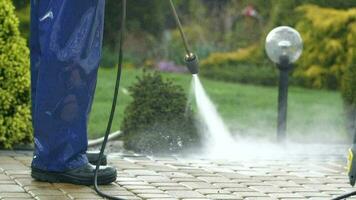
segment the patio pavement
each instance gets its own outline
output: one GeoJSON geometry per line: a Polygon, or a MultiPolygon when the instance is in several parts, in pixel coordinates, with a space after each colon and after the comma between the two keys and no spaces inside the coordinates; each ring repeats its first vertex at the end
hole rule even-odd
{"type": "MultiPolygon", "coordinates": [[[[118,168],[118,178],[114,184],[100,187],[107,193],[130,200],[142,199],[157,200],[173,200],[177,199],[186,200],[227,199],[263,200],[268,199],[284,199],[288,200],[313,199],[329,199],[334,196],[354,190],[349,185],[345,170],[345,155],[335,153],[312,157],[296,156],[290,159],[268,159],[230,160],[196,159],[179,158],[174,156],[168,157],[150,157],[127,153],[110,153],[108,162],[118,168]]],[[[0,199],[48,199],[52,200],[61,199],[101,199],[91,187],[66,184],[53,184],[34,181],[30,176],[31,151],[0,151],[0,199]]]]}

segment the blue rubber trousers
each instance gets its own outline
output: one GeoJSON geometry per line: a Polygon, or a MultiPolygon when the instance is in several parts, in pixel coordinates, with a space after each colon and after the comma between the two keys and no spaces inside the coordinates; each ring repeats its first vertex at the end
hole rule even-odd
{"type": "Polygon", "coordinates": [[[98,66],[100,61],[103,32],[105,0],[31,0],[31,36],[30,40],[31,58],[31,74],[32,116],[33,120],[35,149],[32,163],[32,167],[47,171],[60,172],[80,167],[88,163],[86,155],[87,145],[87,124],[95,90],[98,66]]]}

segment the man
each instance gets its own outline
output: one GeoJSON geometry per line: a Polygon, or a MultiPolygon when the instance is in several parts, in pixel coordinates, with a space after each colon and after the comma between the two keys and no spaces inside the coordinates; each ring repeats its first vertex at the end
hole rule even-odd
{"type": "MultiPolygon", "coordinates": [[[[34,132],[35,149],[32,164],[32,177],[40,181],[57,182],[64,182],[87,185],[92,184],[95,167],[89,163],[86,155],[87,145],[87,124],[95,90],[97,74],[101,53],[103,30],[105,0],[31,0],[31,37],[30,41],[31,57],[31,75],[32,109],[34,132]]],[[[116,180],[116,168],[101,166],[98,175],[98,184],[107,184],[116,180]]]]}

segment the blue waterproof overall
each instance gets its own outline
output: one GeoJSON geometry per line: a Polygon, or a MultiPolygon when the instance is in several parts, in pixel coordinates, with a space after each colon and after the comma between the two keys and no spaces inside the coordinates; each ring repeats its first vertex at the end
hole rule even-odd
{"type": "Polygon", "coordinates": [[[95,90],[97,73],[101,54],[103,31],[105,0],[31,0],[31,37],[30,41],[31,57],[31,76],[32,108],[35,148],[32,166],[43,170],[59,172],[83,166],[88,162],[86,155],[87,145],[87,124],[95,90]]]}

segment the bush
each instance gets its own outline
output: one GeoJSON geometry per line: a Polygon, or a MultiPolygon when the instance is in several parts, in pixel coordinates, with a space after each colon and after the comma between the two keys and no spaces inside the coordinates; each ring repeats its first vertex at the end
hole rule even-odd
{"type": "Polygon", "coordinates": [[[187,98],[182,88],[174,84],[170,81],[163,80],[161,76],[157,73],[144,73],[142,77],[138,79],[137,83],[129,88],[133,100],[128,106],[125,111],[125,117],[122,124],[121,130],[123,131],[124,145],[126,149],[133,150],[137,152],[153,154],[160,153],[176,153],[198,144],[200,138],[194,123],[193,115],[191,110],[186,108],[187,102],[187,98]]]}
{"type": "Polygon", "coordinates": [[[356,22],[356,9],[340,10],[329,8],[323,8],[312,5],[307,5],[296,8],[300,15],[300,19],[297,23],[296,27],[298,31],[300,31],[305,44],[302,56],[295,71],[294,76],[299,79],[303,79],[305,86],[316,88],[321,88],[336,89],[340,88],[341,80],[349,61],[353,55],[349,53],[350,49],[354,49],[355,45],[353,41],[356,40],[356,35],[352,30],[356,22]]]}
{"type": "Polygon", "coordinates": [[[17,143],[28,142],[32,140],[32,133],[30,109],[30,98],[29,91],[30,87],[29,70],[29,52],[26,46],[26,42],[20,35],[18,28],[19,23],[14,13],[14,8],[10,0],[2,0],[0,3],[0,80],[0,147],[10,148],[17,143]]]}
{"type": "Polygon", "coordinates": [[[253,84],[264,85],[276,85],[278,77],[277,71],[275,67],[268,65],[259,62],[259,59],[254,59],[254,55],[256,55],[258,51],[257,46],[252,46],[247,48],[232,52],[218,53],[211,54],[209,57],[201,62],[201,69],[200,74],[205,77],[218,80],[236,82],[253,84]]]}

